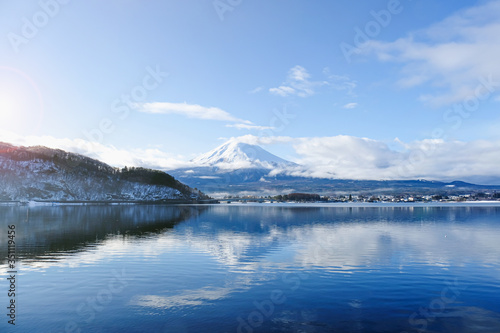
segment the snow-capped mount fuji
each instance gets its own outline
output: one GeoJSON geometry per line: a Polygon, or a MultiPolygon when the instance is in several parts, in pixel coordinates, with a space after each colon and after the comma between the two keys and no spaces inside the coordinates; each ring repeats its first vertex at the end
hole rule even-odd
{"type": "Polygon", "coordinates": [[[246,168],[269,169],[284,168],[296,166],[296,164],[283,159],[265,150],[259,146],[235,141],[229,141],[220,146],[191,160],[194,165],[201,167],[218,167],[224,169],[239,169],[246,168]]]}
{"type": "Polygon", "coordinates": [[[191,167],[167,171],[183,182],[193,187],[202,188],[211,193],[222,193],[228,190],[245,191],[249,188],[260,187],[275,181],[279,178],[286,177],[287,170],[291,170],[300,166],[277,156],[267,151],[259,146],[246,143],[239,141],[230,140],[216,148],[191,160],[191,167]]]}

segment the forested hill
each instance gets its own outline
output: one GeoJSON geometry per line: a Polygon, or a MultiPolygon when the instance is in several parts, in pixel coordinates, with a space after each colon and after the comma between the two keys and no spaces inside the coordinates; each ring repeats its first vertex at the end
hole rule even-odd
{"type": "Polygon", "coordinates": [[[112,167],[105,163],[82,155],[41,146],[27,147],[17,146],[0,142],[0,200],[7,201],[45,200],[52,201],[157,201],[177,199],[182,200],[198,200],[209,199],[206,195],[178,181],[167,173],[161,171],[143,168],[128,167],[121,169],[112,167]]]}

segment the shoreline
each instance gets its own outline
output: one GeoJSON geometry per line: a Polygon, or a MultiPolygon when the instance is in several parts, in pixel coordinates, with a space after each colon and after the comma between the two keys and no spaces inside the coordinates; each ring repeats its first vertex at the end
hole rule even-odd
{"type": "Polygon", "coordinates": [[[170,200],[152,201],[141,201],[137,200],[123,201],[109,201],[101,200],[95,201],[75,200],[67,201],[45,200],[38,200],[22,201],[18,200],[10,201],[0,201],[0,206],[49,206],[72,205],[164,205],[187,204],[217,204],[219,200],[211,199],[204,200],[200,200],[168,199],[170,200]]]}
{"type": "Polygon", "coordinates": [[[481,206],[486,207],[493,207],[500,206],[500,201],[453,201],[441,202],[437,201],[433,202],[271,202],[221,202],[218,200],[202,200],[198,201],[182,200],[174,200],[158,202],[159,201],[62,201],[34,201],[29,202],[13,201],[0,201],[0,206],[15,206],[38,207],[47,207],[79,205],[82,206],[87,205],[91,206],[124,205],[206,205],[229,206],[264,207],[319,207],[340,207],[351,208],[376,207],[381,208],[385,207],[389,208],[406,207],[477,207],[481,206]]]}

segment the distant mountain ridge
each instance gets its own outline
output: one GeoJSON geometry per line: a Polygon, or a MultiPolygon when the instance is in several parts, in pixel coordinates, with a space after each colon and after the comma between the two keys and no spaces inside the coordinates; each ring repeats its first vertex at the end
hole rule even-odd
{"type": "Polygon", "coordinates": [[[271,153],[256,145],[231,140],[216,148],[191,160],[192,166],[168,171],[183,182],[193,187],[197,187],[207,193],[219,197],[223,195],[261,195],[280,194],[294,192],[301,192],[327,194],[342,193],[369,193],[406,194],[464,193],[475,191],[494,189],[500,189],[500,186],[483,186],[460,181],[448,182],[421,180],[360,180],[319,178],[292,176],[292,174],[299,174],[305,167],[285,160],[271,153]]]}
{"type": "Polygon", "coordinates": [[[170,175],[161,171],[142,168],[114,168],[100,161],[78,154],[41,146],[29,147],[16,146],[0,142],[0,200],[7,201],[26,201],[33,200],[56,201],[151,201],[174,200],[199,200],[208,198],[206,195],[178,181],[170,175]]]}

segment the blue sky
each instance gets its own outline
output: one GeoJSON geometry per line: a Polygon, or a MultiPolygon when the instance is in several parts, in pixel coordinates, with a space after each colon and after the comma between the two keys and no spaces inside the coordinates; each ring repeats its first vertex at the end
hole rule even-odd
{"type": "Polygon", "coordinates": [[[41,144],[91,155],[114,165],[142,165],[167,169],[178,166],[232,138],[259,144],[273,153],[297,162],[318,166],[314,174],[322,175],[328,169],[355,168],[353,174],[334,170],[337,176],[360,178],[400,178],[404,176],[448,179],[457,178],[473,180],[479,177],[498,177],[500,107],[500,1],[464,1],[442,2],[421,0],[349,1],[260,0],[128,1],[83,1],[42,0],[38,1],[0,1],[0,115],[0,140],[25,145],[41,144]],[[411,164],[411,172],[396,172],[395,159],[400,164],[411,164]]]}

